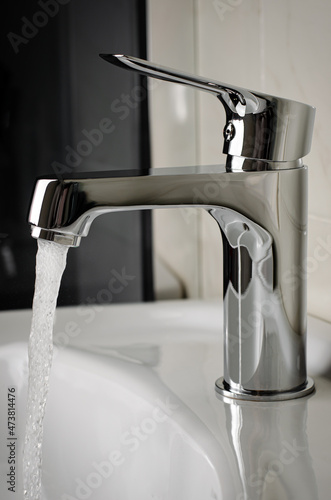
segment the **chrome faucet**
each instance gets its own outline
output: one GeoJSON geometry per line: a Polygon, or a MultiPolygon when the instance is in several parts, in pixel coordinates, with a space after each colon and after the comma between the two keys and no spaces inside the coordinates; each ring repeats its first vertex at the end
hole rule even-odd
{"type": "Polygon", "coordinates": [[[101,55],[105,60],[122,67],[153,77],[190,86],[212,93],[220,100],[226,111],[223,152],[227,154],[225,166],[172,168],[149,170],[137,173],[119,172],[80,174],[60,180],[46,177],[37,180],[29,214],[32,236],[71,246],[78,246],[82,237],[87,236],[92,222],[99,215],[110,212],[159,208],[195,206],[205,208],[217,222],[222,234],[224,253],[224,378],[216,380],[216,391],[231,398],[264,401],[283,400],[301,397],[314,391],[314,383],[306,374],[306,285],[301,271],[306,257],[307,239],[307,168],[301,160],[310,151],[315,110],[311,106],[186,74],[135,58],[122,55],[101,55]]]}

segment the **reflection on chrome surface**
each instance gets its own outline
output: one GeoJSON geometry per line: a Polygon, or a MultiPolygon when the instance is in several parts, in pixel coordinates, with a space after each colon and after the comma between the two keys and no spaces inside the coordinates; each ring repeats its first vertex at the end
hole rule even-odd
{"type": "Polygon", "coordinates": [[[225,405],[227,434],[236,459],[237,471],[242,487],[242,491],[235,500],[282,499],[318,500],[318,490],[309,450],[309,445],[306,431],[307,409],[307,398],[299,399],[284,403],[263,403],[255,404],[251,402],[235,401],[224,398],[225,405]]]}
{"type": "Polygon", "coordinates": [[[125,55],[101,54],[103,59],[122,68],[138,72],[145,75],[163,80],[188,86],[208,92],[217,97],[224,107],[226,114],[226,122],[223,132],[224,141],[223,152],[229,155],[251,159],[269,160],[273,162],[281,162],[297,160],[305,156],[310,150],[315,111],[313,107],[302,103],[253,91],[202,77],[185,73],[180,71],[154,64],[144,60],[125,55]]]}
{"type": "Polygon", "coordinates": [[[64,245],[78,246],[82,237],[87,235],[92,222],[98,215],[119,211],[191,206],[206,209],[217,222],[221,230],[224,246],[224,379],[217,380],[216,387],[221,393],[234,398],[265,400],[280,400],[296,398],[311,393],[315,386],[306,373],[306,285],[304,279],[295,271],[303,266],[306,257],[307,237],[307,169],[302,163],[302,158],[310,149],[314,111],[311,106],[203,80],[126,56],[105,56],[105,60],[151,76],[189,85],[216,94],[226,109],[227,119],[224,152],[228,153],[225,166],[164,169],[160,171],[146,171],[137,176],[123,172],[110,172],[107,176],[87,173],[63,179],[42,178],[37,181],[31,205],[29,217],[33,237],[48,239],[64,245]]]}

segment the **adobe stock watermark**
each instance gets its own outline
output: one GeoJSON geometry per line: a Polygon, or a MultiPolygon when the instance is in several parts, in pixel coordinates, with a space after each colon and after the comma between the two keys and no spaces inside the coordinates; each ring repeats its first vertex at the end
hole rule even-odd
{"type": "MultiPolygon", "coordinates": [[[[90,130],[84,129],[80,132],[82,137],[74,147],[69,145],[65,147],[66,154],[64,163],[57,161],[52,161],[51,166],[57,178],[62,179],[64,174],[70,174],[81,164],[83,160],[90,156],[96,148],[100,146],[106,136],[111,134],[115,131],[116,127],[114,120],[108,117],[103,117],[99,122],[96,127],[90,130]]],[[[120,97],[113,100],[110,106],[110,110],[121,121],[125,120],[133,110],[137,108],[142,101],[146,99],[149,90],[154,89],[157,85],[156,81],[144,79],[142,84],[134,86],[128,94],[122,93],[120,97]]]]}
{"type": "MultiPolygon", "coordinates": [[[[119,272],[113,268],[110,274],[111,276],[106,287],[103,288],[98,291],[95,297],[87,297],[86,300],[75,309],[77,316],[79,316],[79,320],[75,321],[74,319],[67,321],[61,331],[56,331],[56,327],[54,327],[53,340],[53,352],[52,363],[56,359],[60,351],[65,348],[70,344],[70,340],[78,337],[82,332],[82,327],[86,324],[91,324],[100,312],[104,310],[102,304],[109,304],[113,302],[114,296],[120,294],[129,286],[132,281],[136,279],[136,276],[127,274],[125,266],[119,272]]],[[[24,368],[24,373],[27,378],[29,374],[28,364],[26,364],[24,368]]]]}
{"type": "Polygon", "coordinates": [[[186,223],[189,223],[194,211],[192,211],[192,207],[196,207],[211,206],[217,204],[220,199],[221,192],[228,187],[229,183],[229,178],[226,172],[214,173],[210,173],[206,174],[208,179],[207,182],[201,183],[201,186],[195,186],[192,191],[192,201],[189,206],[180,208],[180,211],[186,223]]]}
{"type": "MultiPolygon", "coordinates": [[[[106,286],[98,291],[95,297],[87,297],[86,301],[76,309],[76,314],[80,317],[84,317],[84,324],[90,324],[95,318],[97,314],[104,310],[103,309],[102,304],[109,304],[113,302],[114,296],[121,294],[129,285],[132,281],[136,279],[136,276],[128,274],[124,266],[120,272],[114,269],[111,270],[111,276],[106,286]]],[[[61,349],[66,347],[70,343],[70,339],[77,337],[81,334],[82,330],[79,322],[71,320],[65,324],[63,331],[54,333],[53,341],[55,349],[54,356],[55,357],[57,353],[57,349],[61,349]]]]}
{"type": "Polygon", "coordinates": [[[243,318],[238,318],[238,330],[240,328],[240,335],[229,332],[227,339],[229,352],[234,352],[236,345],[241,346],[244,342],[252,337],[261,326],[267,318],[272,318],[275,314],[275,308],[279,308],[282,303],[282,297],[279,290],[275,290],[269,297],[253,305],[251,311],[248,315],[246,320],[243,318]]]}
{"type": "MultiPolygon", "coordinates": [[[[292,444],[286,441],[282,441],[282,448],[277,458],[274,459],[269,462],[266,467],[257,469],[257,472],[250,475],[247,480],[247,484],[250,488],[254,488],[254,493],[257,495],[261,495],[268,485],[272,484],[277,478],[282,475],[285,469],[292,464],[303,454],[307,452],[307,446],[300,446],[294,438],[292,444]]],[[[247,493],[240,493],[236,498],[236,500],[253,500],[257,497],[247,497],[247,493]]]]}
{"type": "MultiPolygon", "coordinates": [[[[256,330],[259,329],[265,320],[279,314],[283,303],[282,295],[279,289],[272,292],[263,300],[255,304],[252,308],[246,319],[240,317],[240,336],[233,333],[228,333],[228,346],[232,353],[237,345],[241,345],[255,334],[256,330]]],[[[303,261],[302,265],[294,265],[288,270],[284,272],[281,282],[289,287],[289,290],[293,293],[298,292],[303,283],[308,280],[310,275],[318,270],[321,263],[327,261],[331,256],[331,234],[324,239],[318,236],[317,243],[314,249],[312,255],[306,257],[303,261]]]]}
{"type": "Polygon", "coordinates": [[[236,7],[240,6],[243,2],[243,0],[213,0],[212,3],[215,10],[218,16],[221,21],[224,21],[226,15],[230,12],[234,11],[236,7]]]}
{"type": "Polygon", "coordinates": [[[290,287],[293,292],[299,288],[301,281],[305,281],[309,279],[309,275],[317,271],[321,263],[326,261],[330,258],[331,254],[331,235],[328,235],[325,240],[320,237],[317,238],[317,244],[313,250],[313,254],[306,257],[303,262],[302,266],[295,265],[289,270],[284,274],[284,282],[290,287]]]}
{"type": "Polygon", "coordinates": [[[155,402],[156,404],[148,417],[143,418],[139,425],[133,426],[121,434],[120,439],[121,446],[118,449],[111,451],[105,459],[99,462],[94,461],[91,465],[91,471],[83,478],[75,478],[74,483],[74,494],[65,493],[61,495],[61,500],[86,500],[90,498],[96,490],[102,486],[105,481],[109,480],[117,469],[123,466],[130,455],[138,451],[142,444],[146,442],[157,430],[160,426],[166,422],[179,407],[179,405],[172,403],[168,397],[165,401],[158,399],[155,402]]]}
{"type": "Polygon", "coordinates": [[[97,128],[92,129],[89,131],[84,129],[80,132],[84,138],[78,142],[75,148],[69,145],[65,147],[67,154],[65,158],[65,163],[61,163],[57,161],[53,161],[51,164],[52,169],[57,177],[57,178],[61,179],[64,174],[69,174],[82,163],[83,159],[91,155],[95,148],[99,146],[103,142],[104,136],[110,134],[115,130],[115,126],[110,118],[105,117],[100,120],[97,128]]]}
{"type": "Polygon", "coordinates": [[[61,6],[68,4],[70,0],[39,0],[38,5],[41,9],[34,13],[31,20],[24,16],[21,19],[22,23],[21,34],[10,32],[6,35],[15,53],[18,54],[21,47],[21,45],[27,45],[31,39],[35,38],[41,29],[45,27],[48,23],[50,18],[55,17],[58,13],[61,6]]]}

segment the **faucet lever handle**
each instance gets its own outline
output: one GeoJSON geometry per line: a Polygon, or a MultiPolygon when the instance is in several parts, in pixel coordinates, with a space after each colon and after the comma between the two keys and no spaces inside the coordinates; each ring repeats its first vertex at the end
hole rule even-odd
{"type": "Polygon", "coordinates": [[[214,94],[222,102],[226,113],[226,124],[223,131],[224,142],[223,153],[233,156],[238,156],[253,159],[269,161],[292,161],[300,159],[310,151],[315,111],[313,107],[302,103],[249,90],[165,67],[137,58],[125,55],[99,54],[103,59],[117,66],[159,79],[188,86],[214,94]]]}
{"type": "Polygon", "coordinates": [[[113,64],[122,68],[133,70],[145,75],[170,82],[191,86],[197,89],[209,92],[225,100],[234,113],[236,111],[241,115],[244,111],[246,104],[246,99],[242,89],[236,88],[232,86],[231,88],[225,84],[202,77],[186,73],[156,64],[134,57],[123,55],[112,55],[100,54],[100,57],[113,64]]]}

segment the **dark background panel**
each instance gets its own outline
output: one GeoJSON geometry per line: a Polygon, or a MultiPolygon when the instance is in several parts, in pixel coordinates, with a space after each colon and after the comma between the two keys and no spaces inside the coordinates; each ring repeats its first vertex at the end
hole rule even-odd
{"type": "MultiPolygon", "coordinates": [[[[0,309],[30,307],[32,302],[36,245],[26,221],[30,199],[36,177],[45,174],[54,174],[61,177],[69,173],[118,169],[140,169],[149,167],[148,98],[136,99],[146,85],[142,77],[122,71],[99,58],[98,53],[126,53],[146,58],[146,29],[145,2],[141,0],[69,0],[50,0],[46,1],[18,0],[7,4],[7,12],[1,19],[0,79],[1,83],[0,180],[0,309]]],[[[93,223],[89,237],[83,239],[80,247],[69,251],[67,268],[64,275],[59,300],[61,305],[103,301],[123,302],[151,299],[153,295],[151,255],[151,220],[149,212],[128,212],[102,216],[93,223]],[[114,272],[134,276],[118,295],[104,292],[114,272]]]]}

